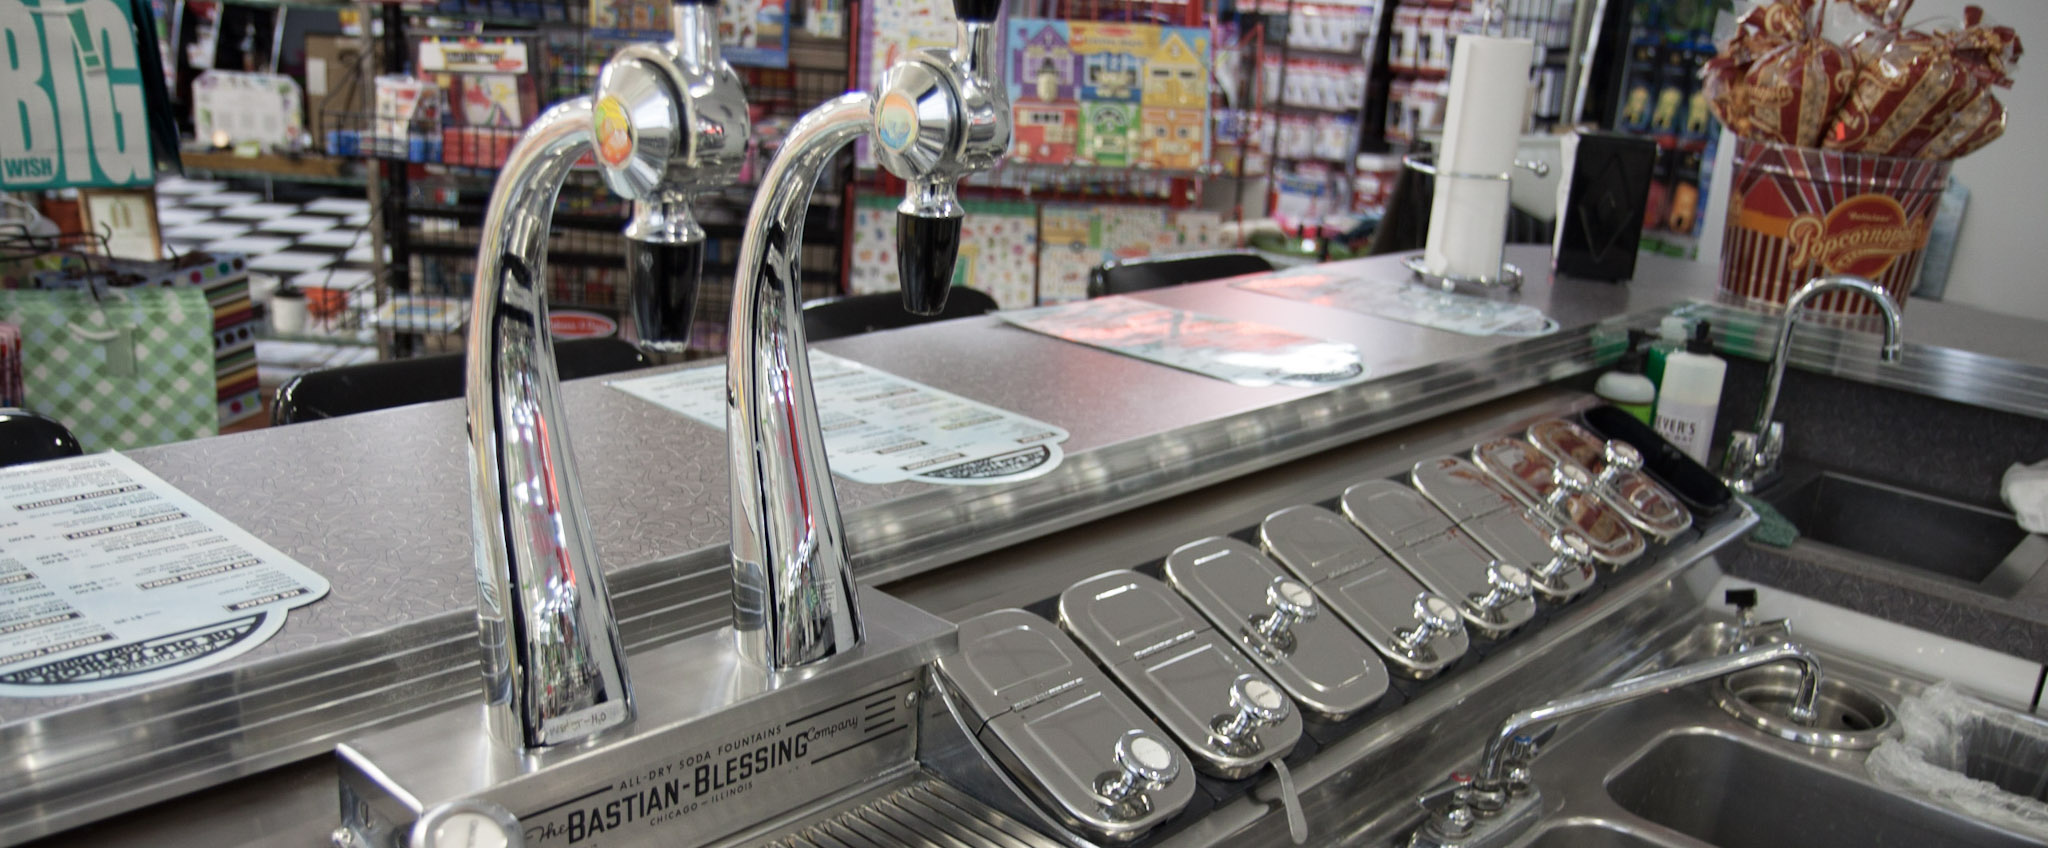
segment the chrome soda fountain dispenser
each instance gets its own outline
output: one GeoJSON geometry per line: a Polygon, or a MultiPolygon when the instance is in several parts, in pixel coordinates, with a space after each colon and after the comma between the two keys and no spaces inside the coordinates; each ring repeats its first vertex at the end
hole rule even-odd
{"type": "Polygon", "coordinates": [[[340,745],[342,826],[334,833],[337,846],[701,844],[772,823],[805,806],[920,767],[920,690],[928,665],[956,646],[954,625],[854,583],[805,358],[797,264],[804,210],[824,166],[839,148],[871,135],[883,165],[909,185],[898,215],[905,307],[930,314],[943,306],[960,237],[959,179],[994,166],[1008,147],[1012,124],[995,57],[997,0],[956,0],[960,34],[953,48],[915,51],[886,72],[879,93],[848,92],[797,121],[758,189],[742,243],[727,358],[728,439],[732,486],[733,626],[635,654],[636,698],[580,498],[546,323],[545,255],[554,196],[578,158],[592,153],[609,187],[636,202],[628,235],[636,332],[648,347],[675,349],[686,342],[704,236],[688,211],[691,194],[732,182],[749,131],[744,95],[715,48],[716,8],[705,2],[676,5],[673,41],[623,47],[601,71],[596,93],[553,106],[529,128],[511,154],[490,201],[480,253],[469,348],[469,416],[486,715],[465,704],[340,745]]]}

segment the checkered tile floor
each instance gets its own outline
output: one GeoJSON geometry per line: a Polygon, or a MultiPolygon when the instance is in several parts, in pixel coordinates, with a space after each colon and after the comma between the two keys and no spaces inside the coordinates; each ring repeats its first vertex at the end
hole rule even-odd
{"type": "Polygon", "coordinates": [[[252,293],[260,304],[279,283],[288,280],[302,289],[324,288],[348,291],[350,318],[310,321],[304,333],[292,340],[260,339],[257,345],[259,380],[265,396],[298,372],[375,360],[378,349],[363,344],[362,317],[375,307],[370,236],[366,230],[371,215],[367,201],[358,197],[325,198],[303,203],[265,203],[259,194],[231,190],[225,183],[166,177],[157,183],[159,221],[166,246],[181,253],[202,250],[242,252],[248,256],[252,293]]]}
{"type": "Polygon", "coordinates": [[[181,252],[201,249],[247,253],[259,301],[279,281],[288,280],[300,288],[321,287],[351,291],[352,306],[366,310],[372,302],[371,239],[365,229],[371,217],[367,200],[349,197],[325,198],[305,203],[269,203],[255,193],[232,191],[223,183],[168,177],[157,184],[159,219],[167,246],[181,252]]]}

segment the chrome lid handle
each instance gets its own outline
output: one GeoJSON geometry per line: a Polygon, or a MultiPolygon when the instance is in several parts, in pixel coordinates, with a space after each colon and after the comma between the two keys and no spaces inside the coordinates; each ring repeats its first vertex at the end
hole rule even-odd
{"type": "Polygon", "coordinates": [[[1289,714],[1288,700],[1274,685],[1254,675],[1245,674],[1237,677],[1231,685],[1230,700],[1237,713],[1217,718],[1215,725],[1215,735],[1236,743],[1250,741],[1254,732],[1261,727],[1281,723],[1289,714]]]}
{"type": "Polygon", "coordinates": [[[1494,562],[1489,568],[1486,576],[1491,590],[1486,595],[1473,597],[1470,602],[1473,609],[1488,617],[1492,617],[1509,606],[1531,596],[1531,580],[1528,571],[1511,563],[1494,562]]]}
{"type": "Polygon", "coordinates": [[[1463,625],[1454,605],[1442,597],[1425,592],[1418,595],[1413,613],[1418,623],[1416,627],[1400,631],[1397,635],[1396,646],[1410,656],[1417,654],[1430,642],[1439,636],[1451,634],[1462,630],[1463,625]]]}
{"type": "Polygon", "coordinates": [[[1554,468],[1551,476],[1552,488],[1546,498],[1544,505],[1546,512],[1562,525],[1569,526],[1574,522],[1569,505],[1573,496],[1587,493],[1592,487],[1592,480],[1584,470],[1573,465],[1561,463],[1554,468]]]}
{"type": "Polygon", "coordinates": [[[1641,469],[1644,460],[1640,451],[1630,444],[1617,440],[1611,440],[1606,443],[1603,455],[1604,467],[1595,482],[1596,487],[1617,492],[1617,487],[1623,477],[1641,469]]]}
{"type": "Polygon", "coordinates": [[[1292,643],[1291,628],[1297,623],[1313,619],[1317,613],[1316,597],[1309,588],[1297,581],[1284,577],[1276,577],[1268,587],[1267,600],[1273,609],[1257,623],[1257,634],[1268,643],[1292,643]]]}
{"type": "Polygon", "coordinates": [[[1133,729],[1120,736],[1114,746],[1113,761],[1118,770],[1102,779],[1097,788],[1098,793],[1113,803],[1122,803],[1141,791],[1163,789],[1178,777],[1181,769],[1180,757],[1172,745],[1146,731],[1133,729]]]}
{"type": "Polygon", "coordinates": [[[1581,568],[1592,560],[1592,550],[1590,544],[1581,534],[1567,530],[1560,530],[1550,535],[1549,546],[1555,556],[1535,569],[1536,576],[1547,581],[1557,580],[1576,568],[1581,568]]]}

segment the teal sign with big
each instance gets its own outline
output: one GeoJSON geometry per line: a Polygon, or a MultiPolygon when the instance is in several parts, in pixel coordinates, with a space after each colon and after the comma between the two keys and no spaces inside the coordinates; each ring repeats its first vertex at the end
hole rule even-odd
{"type": "Polygon", "coordinates": [[[74,187],[120,187],[150,184],[155,178],[142,73],[129,6],[116,0],[0,0],[0,125],[0,190],[19,191],[74,187]]]}

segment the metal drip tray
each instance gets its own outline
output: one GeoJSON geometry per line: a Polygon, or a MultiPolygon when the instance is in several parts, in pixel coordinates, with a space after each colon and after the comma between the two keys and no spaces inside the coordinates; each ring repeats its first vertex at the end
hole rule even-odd
{"type": "Polygon", "coordinates": [[[1789,666],[1767,666],[1730,675],[1714,684],[1713,693],[1716,704],[1739,720],[1784,739],[1818,747],[1862,750],[1875,747],[1891,730],[1894,719],[1891,708],[1885,701],[1837,678],[1824,676],[1816,704],[1816,721],[1810,725],[1794,722],[1789,715],[1798,687],[1800,672],[1789,666]]]}

